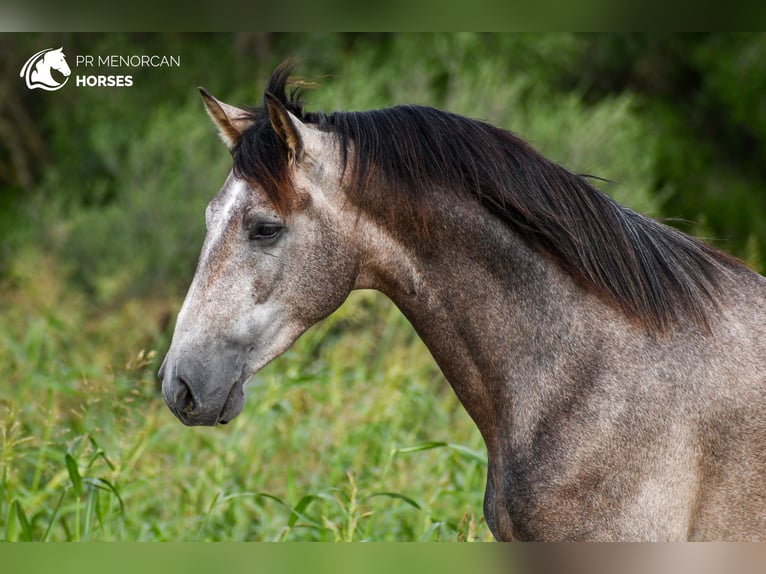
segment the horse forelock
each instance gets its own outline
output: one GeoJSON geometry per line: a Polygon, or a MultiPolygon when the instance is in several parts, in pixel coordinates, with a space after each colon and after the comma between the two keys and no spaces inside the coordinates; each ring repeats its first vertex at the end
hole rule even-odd
{"type": "MultiPolygon", "coordinates": [[[[289,215],[295,198],[290,170],[287,147],[273,128],[264,102],[264,105],[247,108],[247,118],[252,122],[249,128],[243,132],[232,150],[235,176],[245,179],[262,188],[280,213],[289,215]]],[[[306,83],[291,79],[290,75],[295,67],[295,62],[288,61],[279,66],[272,75],[267,85],[266,91],[275,97],[296,117],[302,121],[310,121],[304,113],[301,96],[306,83]]]]}

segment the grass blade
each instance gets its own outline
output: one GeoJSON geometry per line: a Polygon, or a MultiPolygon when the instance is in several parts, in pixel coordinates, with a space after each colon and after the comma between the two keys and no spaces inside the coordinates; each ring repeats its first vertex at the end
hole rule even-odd
{"type": "Polygon", "coordinates": [[[323,529],[323,526],[304,514],[304,512],[309,503],[320,496],[311,494],[303,496],[294,507],[286,503],[278,497],[267,493],[258,493],[258,497],[266,498],[274,501],[286,508],[290,510],[291,514],[288,520],[287,529],[291,528],[296,524],[298,519],[305,521],[309,525],[315,528],[323,529]]]}
{"type": "Polygon", "coordinates": [[[445,441],[428,441],[410,446],[395,449],[394,453],[408,453],[446,447],[458,453],[467,459],[477,463],[483,466],[488,466],[487,457],[482,453],[468,448],[460,444],[444,442],[445,441]]]}
{"type": "Polygon", "coordinates": [[[96,488],[110,493],[114,495],[118,502],[120,510],[124,517],[125,511],[124,504],[119,492],[113,484],[107,480],[102,478],[86,478],[86,483],[96,488]]]}
{"type": "Polygon", "coordinates": [[[77,463],[70,453],[65,454],[65,461],[67,469],[73,488],[76,497],[79,498],[82,494],[82,480],[77,463]]]}
{"type": "Polygon", "coordinates": [[[107,456],[105,452],[98,444],[95,438],[88,436],[89,440],[91,444],[94,448],[95,452],[91,460],[87,465],[88,469],[99,457],[103,460],[112,471],[116,470],[115,466],[112,462],[107,456]]]}
{"type": "Polygon", "coordinates": [[[22,541],[33,541],[33,534],[31,526],[29,521],[19,501],[14,499],[14,504],[16,513],[21,529],[21,537],[22,541]]]}
{"type": "Polygon", "coordinates": [[[196,535],[195,542],[199,542],[203,533],[206,529],[215,506],[222,493],[220,490],[214,496],[209,506],[208,510],[202,523],[196,535]]]}
{"type": "Polygon", "coordinates": [[[51,516],[49,523],[43,536],[41,541],[47,541],[54,523],[58,515],[59,510],[63,502],[64,498],[66,494],[66,490],[63,490],[55,507],[51,516]]]}
{"type": "Polygon", "coordinates": [[[399,493],[393,492],[377,492],[370,495],[363,500],[367,501],[373,498],[383,496],[396,499],[399,499],[405,502],[411,506],[419,510],[423,510],[422,509],[421,505],[413,499],[405,495],[399,493]]]}
{"type": "Polygon", "coordinates": [[[87,489],[86,503],[84,511],[84,522],[81,537],[80,535],[80,540],[84,542],[88,542],[92,531],[94,514],[98,499],[98,491],[92,487],[87,489]]]}
{"type": "Polygon", "coordinates": [[[318,497],[315,495],[304,495],[299,501],[295,507],[291,509],[291,514],[287,524],[289,528],[293,527],[299,519],[302,519],[314,526],[322,527],[314,521],[307,518],[304,513],[305,510],[312,501],[318,497]]]}
{"type": "Polygon", "coordinates": [[[427,450],[449,446],[448,442],[438,441],[429,441],[427,442],[419,443],[411,446],[398,448],[394,451],[397,453],[408,453],[427,450]]]}
{"type": "Polygon", "coordinates": [[[438,541],[440,538],[439,534],[440,530],[446,524],[441,521],[433,522],[426,532],[421,536],[421,542],[438,541]]]}
{"type": "Polygon", "coordinates": [[[462,445],[450,443],[448,446],[450,449],[455,451],[461,454],[465,458],[486,467],[488,464],[487,457],[482,453],[468,448],[462,445]]]}

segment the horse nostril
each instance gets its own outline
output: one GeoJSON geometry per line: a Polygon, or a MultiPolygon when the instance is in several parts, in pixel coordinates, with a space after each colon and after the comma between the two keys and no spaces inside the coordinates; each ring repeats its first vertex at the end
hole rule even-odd
{"type": "Polygon", "coordinates": [[[193,395],[187,382],[181,376],[177,376],[177,386],[174,399],[175,403],[180,411],[181,412],[188,415],[193,413],[195,409],[195,403],[193,395]]]}

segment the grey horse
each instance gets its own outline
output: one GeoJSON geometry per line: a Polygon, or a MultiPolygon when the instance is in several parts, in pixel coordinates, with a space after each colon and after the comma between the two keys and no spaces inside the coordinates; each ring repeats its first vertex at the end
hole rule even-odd
{"type": "Polygon", "coordinates": [[[497,540],[766,540],[766,280],[738,261],[697,240],[617,204],[583,178],[547,160],[514,134],[478,121],[426,107],[404,106],[366,112],[324,114],[304,111],[299,90],[289,82],[290,65],[282,65],[271,75],[262,106],[242,109],[223,103],[201,89],[205,106],[233,156],[233,169],[206,211],[207,232],[193,280],[178,317],[172,342],[160,372],[164,397],[171,411],[186,425],[223,425],[242,412],[245,384],[253,374],[287,349],[305,330],[337,309],[353,289],[377,289],[394,301],[416,329],[485,439],[489,461],[484,507],[486,521],[497,540]]]}

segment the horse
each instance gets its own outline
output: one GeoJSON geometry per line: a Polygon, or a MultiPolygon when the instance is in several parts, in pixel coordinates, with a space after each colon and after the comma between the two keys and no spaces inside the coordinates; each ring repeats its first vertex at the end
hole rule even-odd
{"type": "Polygon", "coordinates": [[[481,433],[489,457],[483,514],[496,540],[594,541],[766,540],[766,279],[716,248],[621,205],[594,186],[592,177],[577,175],[544,157],[518,136],[485,122],[424,106],[405,105],[371,111],[322,113],[305,110],[301,86],[290,77],[295,66],[283,64],[269,78],[261,106],[241,108],[224,103],[199,87],[206,110],[233,157],[232,170],[205,210],[206,237],[160,373],[163,396],[170,410],[186,425],[224,425],[242,412],[245,384],[252,375],[286,350],[304,331],[336,310],[354,289],[377,289],[393,301],[412,324],[481,433]]]}
{"type": "Polygon", "coordinates": [[[54,91],[60,89],[68,80],[71,74],[71,70],[66,60],[63,51],[63,47],[58,49],[47,49],[39,51],[26,62],[20,73],[20,77],[24,77],[28,88],[30,89],[39,88],[48,91],[54,91]],[[51,70],[56,70],[66,77],[63,82],[59,82],[52,77],[51,70]]]}

